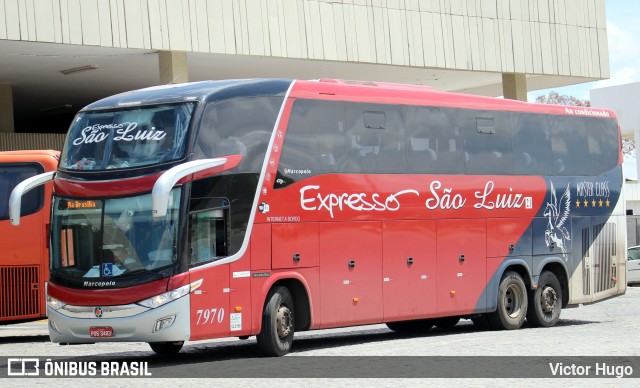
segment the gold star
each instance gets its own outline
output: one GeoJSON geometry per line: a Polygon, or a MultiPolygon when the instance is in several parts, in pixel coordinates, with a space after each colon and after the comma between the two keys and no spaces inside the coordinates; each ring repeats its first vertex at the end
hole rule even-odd
{"type": "Polygon", "coordinates": [[[588,207],[588,202],[586,198],[585,197],[584,203],[584,207],[588,207]]]}
{"type": "Polygon", "coordinates": [[[603,206],[603,202],[601,198],[599,201],[599,207],[602,207],[603,206]]]}
{"type": "Polygon", "coordinates": [[[592,207],[596,207],[596,201],[594,198],[592,201],[592,207]]]}
{"type": "Polygon", "coordinates": [[[607,207],[611,206],[610,205],[610,202],[608,198],[605,202],[607,207]]]}
{"type": "Polygon", "coordinates": [[[580,207],[581,202],[578,198],[578,200],[576,200],[576,207],[580,207]]]}

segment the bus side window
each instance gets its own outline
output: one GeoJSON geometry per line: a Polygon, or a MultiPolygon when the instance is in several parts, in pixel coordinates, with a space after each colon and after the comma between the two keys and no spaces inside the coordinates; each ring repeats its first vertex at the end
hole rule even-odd
{"type": "Polygon", "coordinates": [[[194,159],[210,158],[228,155],[242,155],[241,165],[234,171],[243,172],[259,173],[264,161],[265,155],[278,112],[277,108],[282,102],[282,97],[256,96],[210,102],[206,107],[197,132],[194,148],[194,159]]]}
{"type": "Polygon", "coordinates": [[[273,187],[280,188],[292,183],[312,176],[340,171],[346,158],[346,142],[344,132],[343,107],[341,103],[300,99],[295,102],[290,117],[283,145],[283,149],[278,168],[278,179],[273,187]]]}
{"type": "Polygon", "coordinates": [[[349,157],[350,163],[342,172],[385,173],[407,173],[407,163],[405,149],[405,130],[404,119],[399,106],[389,105],[351,103],[347,105],[346,114],[346,125],[349,142],[349,157]]]}
{"type": "Polygon", "coordinates": [[[578,117],[558,115],[558,116],[549,116],[551,121],[551,145],[553,156],[553,171],[555,175],[563,176],[580,175],[590,175],[591,171],[591,164],[584,162],[582,156],[588,154],[587,141],[586,124],[583,117],[578,117]]]}
{"type": "Polygon", "coordinates": [[[434,107],[406,107],[405,112],[405,121],[407,133],[406,142],[409,169],[410,173],[444,173],[459,174],[463,172],[463,164],[462,143],[460,138],[459,129],[452,125],[452,120],[455,116],[456,110],[434,107]]]}
{"type": "Polygon", "coordinates": [[[227,231],[225,209],[218,208],[202,211],[194,212],[189,215],[189,244],[190,264],[193,265],[228,256],[227,231]]]}
{"type": "Polygon", "coordinates": [[[550,175],[552,172],[552,158],[549,140],[550,136],[549,126],[543,115],[520,113],[511,113],[511,127],[515,129],[514,142],[515,173],[521,175],[550,175]]]}
{"type": "MultiPolygon", "coordinates": [[[[28,164],[6,164],[0,165],[0,199],[0,219],[9,219],[8,200],[13,189],[22,181],[45,171],[40,164],[34,163],[28,164]]],[[[23,216],[34,213],[42,207],[44,200],[44,189],[40,186],[26,193],[21,202],[21,215],[23,216]]]]}
{"type": "Polygon", "coordinates": [[[470,174],[498,174],[507,175],[513,173],[513,149],[511,133],[504,113],[475,111],[460,112],[458,123],[462,130],[464,140],[465,162],[465,171],[470,174]]]}
{"type": "Polygon", "coordinates": [[[610,119],[590,118],[585,118],[587,129],[589,157],[591,164],[592,175],[597,175],[602,174],[613,168],[617,165],[619,152],[619,143],[617,129],[617,125],[614,120],[610,119]]]}

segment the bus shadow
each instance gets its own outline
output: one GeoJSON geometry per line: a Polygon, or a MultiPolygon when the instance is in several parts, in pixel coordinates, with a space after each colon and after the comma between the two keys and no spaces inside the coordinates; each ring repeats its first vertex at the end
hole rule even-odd
{"type": "MultiPolygon", "coordinates": [[[[93,357],[97,360],[104,361],[149,361],[151,369],[178,366],[186,363],[190,364],[226,362],[264,358],[259,352],[255,339],[243,341],[224,341],[212,343],[210,342],[187,344],[180,353],[172,355],[158,355],[149,350],[149,352],[138,352],[134,355],[118,353],[105,354],[93,357]]],[[[292,354],[353,345],[378,343],[400,339],[404,339],[458,335],[465,333],[478,333],[487,332],[491,330],[481,329],[469,322],[463,321],[454,327],[450,328],[440,328],[436,327],[424,332],[414,333],[398,333],[382,327],[347,332],[320,334],[316,335],[310,334],[295,339],[292,354]]],[[[560,320],[556,326],[576,326],[600,323],[596,321],[572,320],[560,320]]],[[[525,322],[521,330],[538,329],[530,326],[525,322]]],[[[211,368],[215,368],[214,363],[211,368]]]]}
{"type": "Polygon", "coordinates": [[[49,335],[29,335],[25,336],[6,336],[0,337],[0,344],[12,344],[20,343],[43,342],[48,342],[50,339],[49,335]]]}

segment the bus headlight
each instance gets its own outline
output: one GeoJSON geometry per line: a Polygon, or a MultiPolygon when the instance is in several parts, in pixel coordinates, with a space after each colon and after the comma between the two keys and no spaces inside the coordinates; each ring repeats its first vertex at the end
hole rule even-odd
{"type": "Polygon", "coordinates": [[[142,306],[149,308],[156,308],[166,304],[180,298],[189,293],[191,289],[191,285],[189,284],[173,290],[166,292],[138,302],[136,303],[142,306]]]}
{"type": "Polygon", "coordinates": [[[47,305],[54,310],[58,310],[66,305],[62,302],[48,295],[47,294],[46,300],[47,298],[47,305]]]}

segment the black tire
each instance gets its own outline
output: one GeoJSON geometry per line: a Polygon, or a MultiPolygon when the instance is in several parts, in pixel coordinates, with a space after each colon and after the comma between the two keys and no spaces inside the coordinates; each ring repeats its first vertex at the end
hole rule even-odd
{"type": "Polygon", "coordinates": [[[156,353],[162,355],[169,355],[178,353],[181,349],[183,347],[184,341],[176,341],[174,342],[153,342],[149,343],[152,350],[156,353]]]}
{"type": "Polygon", "coordinates": [[[527,314],[527,320],[530,325],[537,327],[550,327],[555,325],[559,321],[562,305],[562,291],[560,283],[555,274],[549,271],[544,271],[540,276],[537,289],[530,292],[529,297],[529,310],[527,314]]]}
{"type": "Polygon", "coordinates": [[[515,272],[509,271],[504,274],[501,280],[498,291],[497,310],[486,315],[493,328],[499,330],[513,330],[521,327],[526,317],[528,304],[527,292],[526,287],[520,275],[515,272]]]}
{"type": "Polygon", "coordinates": [[[282,356],[290,352],[293,341],[295,326],[295,314],[292,296],[287,288],[282,286],[278,286],[270,290],[266,300],[262,317],[262,328],[260,334],[257,335],[257,344],[262,353],[268,356],[282,356]]]}
{"type": "Polygon", "coordinates": [[[444,318],[439,318],[434,320],[434,325],[439,328],[446,329],[450,329],[457,325],[457,324],[460,320],[460,317],[442,317],[444,318]]]}
{"type": "Polygon", "coordinates": [[[426,332],[433,327],[433,320],[429,319],[424,319],[422,320],[401,321],[393,322],[387,322],[386,324],[389,329],[396,332],[401,333],[415,333],[426,332]]]}

